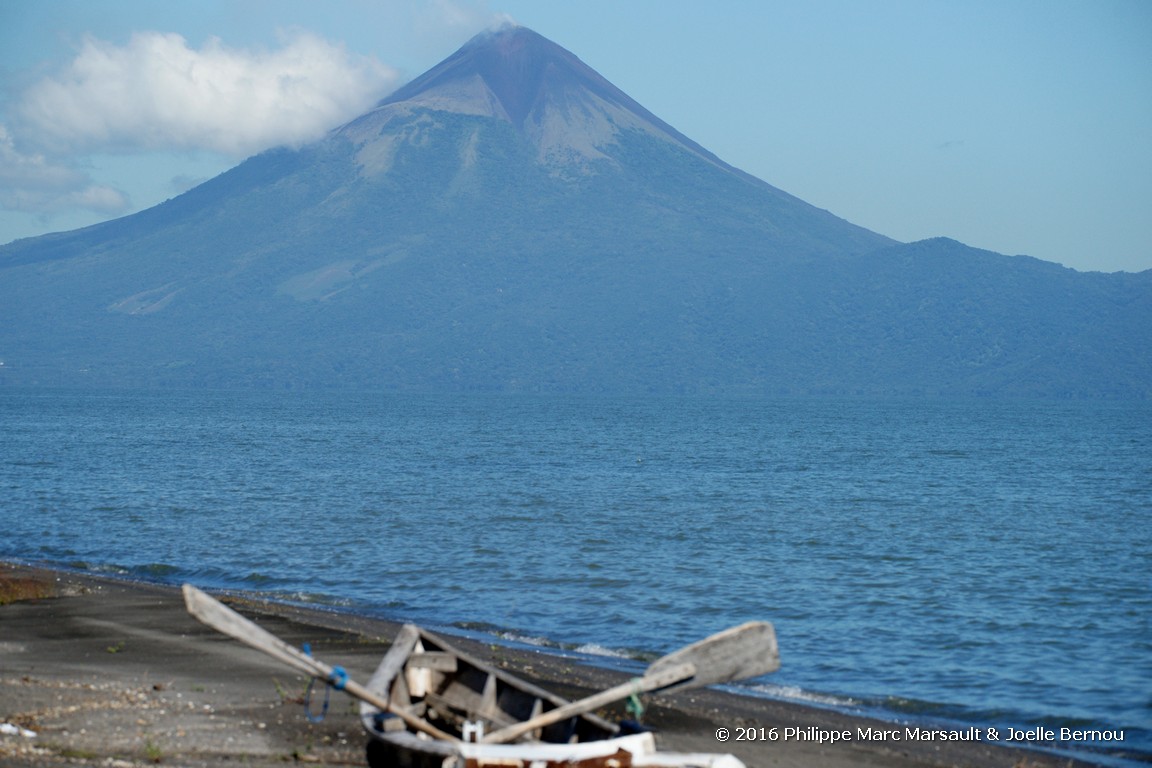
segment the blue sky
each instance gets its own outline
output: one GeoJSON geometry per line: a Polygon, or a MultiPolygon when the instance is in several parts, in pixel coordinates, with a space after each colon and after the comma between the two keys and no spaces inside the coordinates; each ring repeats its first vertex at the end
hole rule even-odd
{"type": "Polygon", "coordinates": [[[0,0],[0,241],[78,227],[152,206],[274,144],[306,142],[349,118],[445,57],[480,30],[509,17],[569,49],[660,117],[725,160],[842,218],[903,241],[943,235],[1006,254],[1026,254],[1082,270],[1135,271],[1152,268],[1152,3],[1145,0],[718,0],[710,5],[662,0],[184,0],[0,0]]]}

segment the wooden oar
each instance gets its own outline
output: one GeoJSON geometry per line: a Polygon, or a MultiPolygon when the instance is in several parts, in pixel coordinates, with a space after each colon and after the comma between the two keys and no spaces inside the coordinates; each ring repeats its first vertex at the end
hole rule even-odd
{"type": "Polygon", "coordinates": [[[773,626],[766,622],[750,622],[721,632],[685,647],[653,662],[641,677],[577,701],[556,708],[531,719],[495,731],[482,738],[485,743],[507,743],[528,732],[556,723],[641,692],[680,690],[753,677],[772,672],[779,668],[779,657],[773,626]]]}
{"type": "Polygon", "coordinates": [[[391,712],[413,728],[440,739],[455,741],[459,739],[402,709],[392,707],[388,701],[350,679],[342,669],[332,667],[288,644],[190,584],[184,584],[183,591],[188,612],[207,625],[279,660],[289,666],[312,677],[319,678],[382,711],[391,712]]]}

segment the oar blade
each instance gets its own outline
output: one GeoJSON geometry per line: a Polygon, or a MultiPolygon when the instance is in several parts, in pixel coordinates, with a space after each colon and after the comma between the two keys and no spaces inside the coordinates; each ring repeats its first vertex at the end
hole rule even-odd
{"type": "Polygon", "coordinates": [[[305,674],[326,679],[332,669],[286,643],[192,585],[184,584],[183,592],[187,609],[191,615],[210,627],[269,655],[305,674]]]}
{"type": "Polygon", "coordinates": [[[691,678],[668,689],[672,690],[692,688],[750,678],[770,673],[779,668],[779,653],[773,626],[770,622],[756,621],[736,626],[694,643],[657,660],[646,670],[646,675],[656,674],[670,667],[691,663],[696,669],[696,674],[691,678]]]}
{"type": "MultiPolygon", "coordinates": [[[[288,644],[190,584],[184,584],[183,589],[186,605],[190,614],[207,625],[277,659],[301,672],[332,683],[335,672],[334,668],[317,660],[288,644]]],[[[341,687],[348,694],[368,703],[382,711],[392,712],[413,728],[436,738],[451,741],[460,741],[456,737],[401,709],[392,708],[387,699],[349,679],[341,669],[341,687]]]]}
{"type": "Polygon", "coordinates": [[[557,708],[526,721],[496,731],[483,738],[486,743],[507,743],[530,731],[591,710],[639,692],[680,690],[753,677],[775,671],[780,665],[773,625],[767,622],[750,622],[720,632],[661,658],[649,666],[643,677],[557,708]]]}

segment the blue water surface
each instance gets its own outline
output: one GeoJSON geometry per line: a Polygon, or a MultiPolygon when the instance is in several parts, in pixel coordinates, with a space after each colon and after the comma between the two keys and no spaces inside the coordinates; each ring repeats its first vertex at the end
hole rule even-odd
{"type": "Polygon", "coordinates": [[[254,590],[435,626],[465,627],[553,645],[648,659],[746,619],[767,619],[775,624],[783,658],[780,672],[748,684],[756,693],[863,710],[900,720],[1123,730],[1125,742],[1089,745],[1102,758],[1152,750],[1152,405],[1145,403],[825,400],[589,399],[569,397],[197,392],[157,393],[0,390],[0,557],[211,587],[254,590]]]}

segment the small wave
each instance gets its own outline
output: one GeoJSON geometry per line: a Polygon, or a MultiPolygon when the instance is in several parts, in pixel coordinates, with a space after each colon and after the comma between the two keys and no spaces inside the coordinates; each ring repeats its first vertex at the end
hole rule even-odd
{"type": "Polygon", "coordinates": [[[544,648],[558,648],[559,645],[543,637],[522,635],[514,632],[496,632],[497,637],[508,641],[514,643],[544,648]]]}
{"type": "Polygon", "coordinates": [[[177,575],[184,573],[184,569],[165,563],[151,563],[132,568],[131,572],[135,575],[163,580],[169,579],[177,575]]]}
{"type": "Polygon", "coordinates": [[[553,652],[559,652],[589,657],[627,661],[650,661],[656,657],[647,652],[625,649],[617,649],[594,643],[564,643],[542,636],[505,628],[483,622],[456,622],[450,626],[458,630],[462,630],[471,635],[487,635],[509,644],[543,649],[553,652]]]}
{"type": "Polygon", "coordinates": [[[773,698],[837,708],[855,707],[861,705],[860,701],[849,697],[826,694],[805,690],[796,686],[761,683],[743,687],[746,690],[773,698]]]}
{"type": "Polygon", "coordinates": [[[274,602],[281,602],[293,604],[328,608],[349,609],[358,607],[356,601],[348,598],[338,597],[332,595],[302,591],[261,591],[256,593],[274,602]]]}
{"type": "Polygon", "coordinates": [[[133,572],[128,568],[113,564],[93,564],[86,561],[78,560],[70,561],[65,564],[67,568],[85,573],[97,574],[98,575],[129,576],[133,572]]]}
{"type": "Polygon", "coordinates": [[[468,621],[459,621],[451,624],[452,627],[470,632],[482,633],[498,635],[501,630],[495,625],[486,622],[468,621]]]}
{"type": "Polygon", "coordinates": [[[535,647],[553,650],[564,650],[564,646],[545,637],[530,634],[485,622],[467,621],[453,623],[449,625],[452,629],[464,631],[468,636],[485,635],[496,638],[509,644],[535,647]]]}
{"type": "Polygon", "coordinates": [[[609,648],[598,644],[591,643],[578,646],[572,649],[578,653],[586,655],[610,658],[631,660],[635,658],[634,654],[609,648]]]}
{"type": "Polygon", "coordinates": [[[926,451],[926,455],[947,458],[965,459],[970,457],[970,451],[959,449],[930,449],[926,451]]]}
{"type": "Polygon", "coordinates": [[[274,576],[257,571],[253,571],[242,578],[242,582],[247,585],[252,585],[259,589],[266,588],[282,581],[279,577],[274,576]]]}

